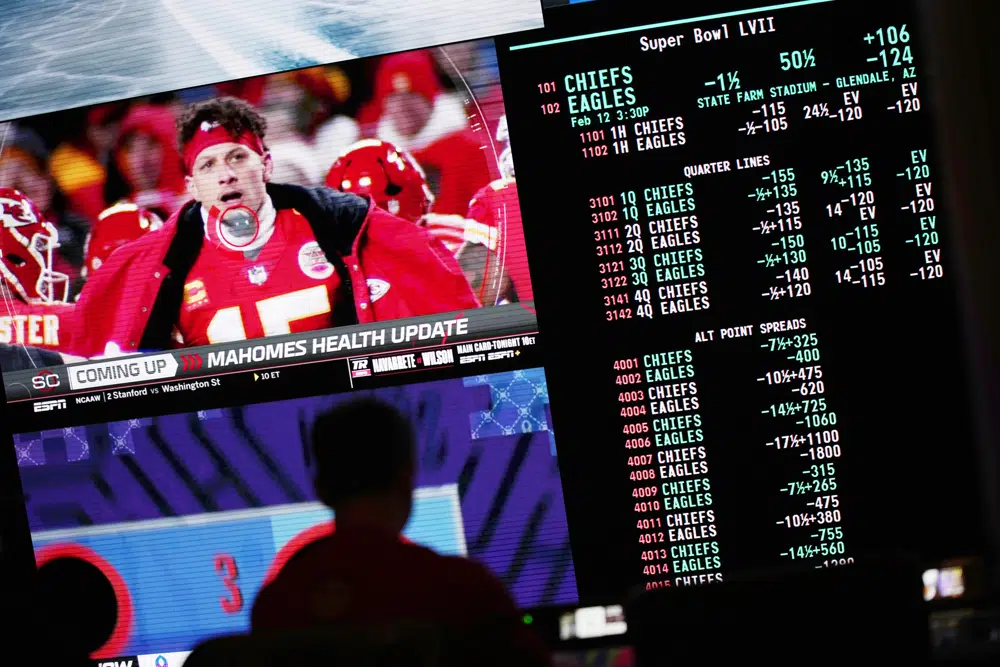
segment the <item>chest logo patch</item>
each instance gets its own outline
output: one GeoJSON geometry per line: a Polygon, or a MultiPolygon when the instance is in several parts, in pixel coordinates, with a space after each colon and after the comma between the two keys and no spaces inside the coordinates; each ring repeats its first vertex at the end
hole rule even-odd
{"type": "Polygon", "coordinates": [[[378,279],[367,279],[367,283],[370,296],[370,301],[373,303],[377,301],[385,295],[390,290],[390,283],[384,280],[378,279]]]}
{"type": "Polygon", "coordinates": [[[334,267],[327,259],[323,251],[317,242],[311,241],[304,244],[300,249],[298,255],[298,264],[303,273],[308,277],[319,280],[327,279],[334,273],[334,267]]]}
{"type": "Polygon", "coordinates": [[[202,306],[207,305],[208,298],[205,286],[203,281],[196,279],[184,285],[184,299],[185,305],[188,310],[202,306]]]}
{"type": "Polygon", "coordinates": [[[262,266],[254,266],[248,270],[248,280],[253,284],[258,286],[263,284],[267,281],[268,275],[266,269],[262,266]]]}

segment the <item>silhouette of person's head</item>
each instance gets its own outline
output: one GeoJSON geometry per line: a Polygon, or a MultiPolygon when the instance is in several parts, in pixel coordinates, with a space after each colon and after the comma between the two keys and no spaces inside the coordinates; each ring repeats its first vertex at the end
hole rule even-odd
{"type": "Polygon", "coordinates": [[[315,488],[319,499],[334,510],[338,532],[363,527],[399,534],[409,520],[415,477],[415,438],[410,422],[399,410],[374,398],[362,398],[339,405],[317,417],[312,429],[311,441],[315,464],[315,488]]]}
{"type": "Polygon", "coordinates": [[[85,560],[69,557],[59,557],[46,562],[37,571],[37,607],[39,611],[41,626],[51,649],[70,659],[84,659],[105,644],[113,633],[117,619],[118,607],[116,595],[112,585],[98,568],[85,560]]]}

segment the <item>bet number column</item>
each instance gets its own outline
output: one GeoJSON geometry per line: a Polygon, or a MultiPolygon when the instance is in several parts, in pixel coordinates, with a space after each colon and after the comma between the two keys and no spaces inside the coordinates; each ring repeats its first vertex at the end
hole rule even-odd
{"type": "Polygon", "coordinates": [[[712,494],[710,446],[706,443],[700,411],[701,405],[692,349],[679,349],[616,360],[614,364],[625,454],[628,466],[639,553],[639,568],[647,590],[682,585],[695,585],[721,581],[723,564],[712,494]]]}

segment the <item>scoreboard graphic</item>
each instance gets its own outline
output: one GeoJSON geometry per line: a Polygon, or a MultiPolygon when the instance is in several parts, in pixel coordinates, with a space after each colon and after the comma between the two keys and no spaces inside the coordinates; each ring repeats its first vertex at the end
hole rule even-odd
{"type": "MultiPolygon", "coordinates": [[[[320,504],[308,503],[255,510],[248,510],[84,528],[38,532],[33,535],[38,563],[60,556],[71,556],[87,560],[102,570],[115,587],[119,605],[119,619],[112,639],[102,652],[112,655],[188,650],[204,638],[248,630],[253,601],[263,584],[300,548],[335,529],[332,512],[320,504]]],[[[405,538],[445,555],[467,555],[457,485],[418,489],[415,494],[413,514],[405,532],[405,538]]]]}
{"type": "MultiPolygon", "coordinates": [[[[307,442],[310,425],[317,414],[352,397],[371,394],[399,408],[412,422],[417,438],[417,504],[405,537],[442,553],[466,555],[490,568],[521,607],[576,603],[578,596],[544,370],[536,368],[327,396],[305,398],[16,434],[14,440],[29,519],[39,561],[63,553],[94,561],[127,597],[133,613],[99,657],[190,651],[201,638],[246,629],[250,605],[267,576],[297,547],[330,530],[331,513],[316,502],[307,442]]],[[[355,443],[371,453],[371,465],[378,465],[378,443],[355,443]]]]}

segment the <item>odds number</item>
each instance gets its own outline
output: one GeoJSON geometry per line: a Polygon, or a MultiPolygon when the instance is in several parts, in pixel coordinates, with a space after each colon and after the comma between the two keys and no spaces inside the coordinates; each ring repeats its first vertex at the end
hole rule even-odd
{"type": "MultiPolygon", "coordinates": [[[[256,312],[265,337],[291,333],[290,323],[313,317],[324,315],[331,312],[331,304],[326,286],[319,285],[312,287],[261,300],[256,303],[256,312]]],[[[239,305],[218,310],[207,327],[207,338],[211,344],[248,340],[244,317],[247,315],[239,305]]]]}
{"type": "Polygon", "coordinates": [[[238,581],[238,569],[235,559],[232,555],[223,553],[215,556],[214,561],[215,572],[219,575],[226,590],[227,594],[220,597],[220,606],[225,614],[238,614],[243,608],[243,597],[238,581]]]}

